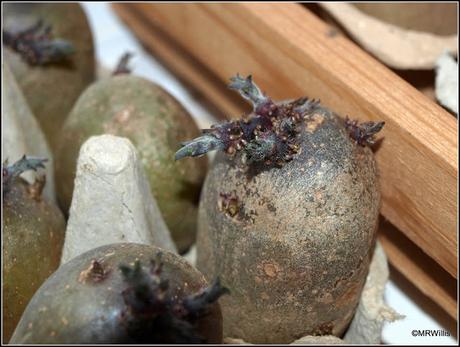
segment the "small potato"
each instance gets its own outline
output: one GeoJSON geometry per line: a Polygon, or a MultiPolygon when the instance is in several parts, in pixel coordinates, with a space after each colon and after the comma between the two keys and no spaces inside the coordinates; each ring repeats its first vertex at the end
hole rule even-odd
{"type": "Polygon", "coordinates": [[[44,199],[41,195],[44,182],[44,176],[36,179],[35,183],[29,184],[23,179],[17,176],[20,172],[41,166],[42,160],[31,160],[23,158],[9,168],[19,169],[15,172],[11,171],[4,167],[3,186],[3,279],[2,283],[3,293],[3,336],[5,344],[9,340],[27,304],[39,287],[59,266],[65,232],[65,221],[62,213],[57,206],[44,199]]]}
{"type": "Polygon", "coordinates": [[[174,153],[179,144],[180,139],[196,136],[199,132],[191,116],[171,95],[155,84],[141,77],[124,74],[100,80],[89,87],[79,98],[63,127],[55,162],[58,199],[63,210],[67,211],[70,205],[76,171],[76,163],[81,145],[92,135],[110,134],[128,138],[138,150],[140,159],[143,164],[151,189],[179,251],[184,252],[195,240],[199,196],[207,168],[207,161],[206,157],[196,161],[190,159],[174,163],[174,153]]]}

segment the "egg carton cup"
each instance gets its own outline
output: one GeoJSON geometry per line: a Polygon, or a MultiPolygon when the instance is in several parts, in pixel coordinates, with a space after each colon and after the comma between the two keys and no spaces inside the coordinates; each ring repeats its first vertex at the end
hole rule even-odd
{"type": "Polygon", "coordinates": [[[72,199],[61,261],[62,264],[85,252],[97,247],[112,243],[123,242],[133,242],[157,246],[172,252],[178,253],[156,202],[151,194],[151,190],[136,149],[128,139],[111,135],[92,136],[82,145],[77,163],[75,186],[72,199]]]}
{"type": "MultiPolygon", "coordinates": [[[[4,100],[2,116],[3,126],[2,153],[3,160],[8,160],[9,165],[20,159],[23,155],[40,157],[48,159],[44,170],[46,177],[46,182],[43,192],[43,196],[51,202],[56,203],[53,160],[51,152],[42,130],[31,110],[12,72],[6,62],[3,64],[3,77],[2,75],[4,89],[3,100],[4,100]]],[[[38,176],[43,174],[39,171],[35,172],[29,171],[20,175],[29,183],[33,183],[38,176]]]]}

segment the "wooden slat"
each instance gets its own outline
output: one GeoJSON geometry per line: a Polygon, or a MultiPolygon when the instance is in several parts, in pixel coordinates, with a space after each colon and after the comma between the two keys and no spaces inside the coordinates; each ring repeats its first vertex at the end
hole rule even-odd
{"type": "MultiPolygon", "coordinates": [[[[221,81],[221,90],[225,90],[224,83],[237,72],[244,74],[252,73],[256,81],[276,99],[292,98],[306,95],[313,98],[320,98],[323,104],[340,113],[364,120],[383,120],[387,123],[383,132],[384,140],[376,154],[380,170],[383,197],[382,214],[452,275],[457,277],[456,203],[457,159],[457,144],[456,121],[453,117],[341,35],[333,35],[327,26],[303,7],[296,4],[235,3],[231,4],[201,3],[197,4],[117,4],[118,11],[128,8],[140,18],[148,19],[155,27],[160,28],[189,56],[213,76],[221,81]]],[[[201,90],[219,88],[216,82],[208,84],[203,80],[197,86],[201,90]]]]}
{"type": "Polygon", "coordinates": [[[383,221],[380,225],[379,235],[379,239],[391,264],[403,275],[410,281],[425,295],[438,305],[454,319],[457,320],[457,280],[435,262],[391,224],[383,221]]]}

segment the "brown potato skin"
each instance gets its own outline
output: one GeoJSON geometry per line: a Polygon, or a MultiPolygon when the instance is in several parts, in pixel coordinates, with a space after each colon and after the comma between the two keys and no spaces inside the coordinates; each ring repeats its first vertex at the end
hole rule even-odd
{"type": "Polygon", "coordinates": [[[230,289],[231,294],[220,300],[224,318],[224,336],[241,339],[253,343],[289,343],[305,335],[328,334],[339,336],[345,331],[355,311],[367,274],[377,230],[380,196],[376,163],[370,148],[358,146],[347,134],[342,118],[321,107],[305,124],[306,131],[301,140],[301,151],[281,168],[272,168],[248,177],[244,167],[222,154],[217,156],[207,176],[201,197],[197,243],[197,268],[209,279],[219,274],[223,285],[230,289]],[[234,191],[240,203],[239,210],[234,217],[222,210],[221,193],[229,193],[234,191]]]}
{"type": "Polygon", "coordinates": [[[95,80],[95,58],[92,34],[87,18],[80,4],[76,3],[9,3],[4,5],[4,29],[12,30],[23,29],[36,23],[39,18],[43,19],[45,25],[52,25],[53,34],[55,38],[64,39],[72,43],[76,51],[69,59],[69,63],[53,64],[42,66],[32,66],[25,62],[20,55],[4,45],[4,58],[8,63],[44,133],[52,151],[55,152],[58,138],[62,125],[76,100],[86,87],[95,80]]]}
{"type": "Polygon", "coordinates": [[[59,266],[65,232],[65,221],[61,211],[55,205],[51,205],[43,199],[36,200],[31,197],[27,189],[29,184],[19,177],[12,185],[11,189],[4,195],[3,204],[3,334],[4,342],[8,342],[21,316],[29,301],[40,286],[59,266]]]}
{"type": "MultiPolygon", "coordinates": [[[[163,268],[161,278],[169,280],[169,286],[173,291],[173,295],[183,296],[196,293],[208,285],[203,275],[180,256],[153,246],[133,243],[119,243],[99,247],[83,254],[62,265],[40,288],[29,303],[11,339],[11,343],[27,343],[31,344],[44,343],[66,344],[101,343],[119,343],[124,338],[120,323],[120,315],[125,306],[121,293],[126,287],[118,266],[122,264],[128,264],[132,266],[137,259],[143,264],[149,264],[151,259],[155,260],[158,254],[162,253],[163,268]],[[93,259],[100,261],[108,275],[100,281],[82,280],[81,273],[89,268],[93,259]]],[[[199,333],[211,343],[220,343],[222,339],[222,317],[219,303],[213,303],[208,315],[199,321],[199,333]]]]}

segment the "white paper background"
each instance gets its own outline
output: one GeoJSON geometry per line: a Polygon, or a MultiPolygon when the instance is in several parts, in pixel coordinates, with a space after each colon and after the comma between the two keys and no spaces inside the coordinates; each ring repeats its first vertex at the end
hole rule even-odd
{"type": "MultiPolygon", "coordinates": [[[[103,65],[109,68],[113,68],[122,54],[127,51],[135,53],[130,65],[133,69],[133,73],[149,79],[161,85],[182,103],[196,119],[200,127],[205,127],[212,121],[212,117],[209,113],[178,81],[171,72],[170,72],[145,51],[135,37],[119,19],[113,11],[108,3],[82,3],[87,13],[94,35],[97,59],[103,65]]],[[[383,342],[393,344],[431,344],[436,345],[457,344],[453,337],[413,337],[411,333],[414,329],[418,330],[433,329],[445,329],[443,323],[447,315],[438,310],[416,290],[410,287],[403,278],[391,279],[386,288],[385,297],[388,304],[402,314],[406,315],[405,319],[392,323],[387,323],[384,329],[382,338],[383,342]]]]}

